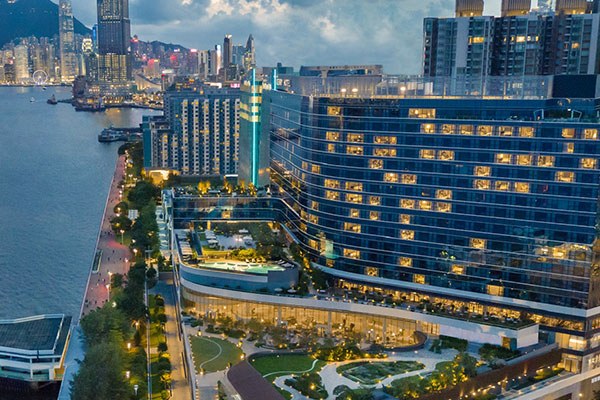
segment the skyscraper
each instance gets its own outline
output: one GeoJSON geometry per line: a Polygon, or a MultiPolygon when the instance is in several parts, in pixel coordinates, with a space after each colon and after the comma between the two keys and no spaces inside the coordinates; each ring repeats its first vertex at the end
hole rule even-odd
{"type": "Polygon", "coordinates": [[[457,0],[455,4],[455,13],[456,17],[462,17],[481,16],[483,12],[484,4],[483,0],[457,0]]]}
{"type": "Polygon", "coordinates": [[[22,44],[14,47],[14,51],[15,83],[24,83],[30,80],[29,63],[28,48],[26,44],[22,44]]]}
{"type": "Polygon", "coordinates": [[[531,0],[502,0],[501,7],[501,14],[503,17],[507,17],[527,14],[531,8],[531,0]]]}
{"type": "Polygon", "coordinates": [[[245,71],[248,72],[254,65],[255,67],[255,50],[254,39],[252,35],[253,34],[250,34],[247,41],[245,49],[244,61],[244,65],[243,66],[245,71]]]}
{"type": "Polygon", "coordinates": [[[123,82],[131,79],[130,42],[130,26],[128,0],[98,0],[97,4],[98,16],[98,40],[99,62],[99,80],[108,83],[114,83],[123,82]]]}
{"type": "Polygon", "coordinates": [[[223,58],[222,65],[224,69],[228,69],[229,65],[233,63],[233,47],[232,36],[230,35],[226,35],[224,39],[223,50],[223,58]]]}
{"type": "Polygon", "coordinates": [[[78,74],[77,61],[75,49],[75,44],[72,9],[70,0],[59,0],[59,34],[61,66],[61,81],[64,83],[71,83],[78,74]]]}

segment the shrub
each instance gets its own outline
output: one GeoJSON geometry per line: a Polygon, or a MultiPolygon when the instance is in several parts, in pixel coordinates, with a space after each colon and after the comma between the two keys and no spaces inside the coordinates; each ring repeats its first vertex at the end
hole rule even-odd
{"type": "Polygon", "coordinates": [[[522,353],[517,350],[513,350],[509,349],[499,346],[486,343],[480,348],[478,352],[482,360],[489,361],[495,359],[502,359],[507,360],[518,356],[522,353]]]}
{"type": "Polygon", "coordinates": [[[162,353],[166,352],[168,351],[168,347],[166,343],[167,342],[160,342],[157,347],[158,351],[162,353]]]}

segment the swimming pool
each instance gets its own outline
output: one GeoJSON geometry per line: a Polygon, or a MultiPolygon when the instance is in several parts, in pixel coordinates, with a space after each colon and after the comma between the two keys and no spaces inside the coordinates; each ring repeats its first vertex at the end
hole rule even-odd
{"type": "Polygon", "coordinates": [[[260,274],[266,275],[270,271],[283,271],[286,269],[278,265],[263,263],[249,263],[233,261],[223,261],[219,262],[209,262],[198,265],[202,268],[209,268],[226,271],[260,274]]]}

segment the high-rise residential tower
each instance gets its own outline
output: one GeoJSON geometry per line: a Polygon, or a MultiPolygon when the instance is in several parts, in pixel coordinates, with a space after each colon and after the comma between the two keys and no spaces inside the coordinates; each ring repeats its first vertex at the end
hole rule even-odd
{"type": "Polygon", "coordinates": [[[98,40],[99,62],[99,79],[101,82],[112,83],[124,82],[131,79],[130,40],[130,26],[128,0],[98,0],[97,4],[98,16],[98,40]]]}
{"type": "Polygon", "coordinates": [[[78,65],[75,47],[75,43],[73,19],[71,4],[71,0],[59,0],[59,30],[61,79],[62,83],[71,83],[78,74],[78,65]]]}

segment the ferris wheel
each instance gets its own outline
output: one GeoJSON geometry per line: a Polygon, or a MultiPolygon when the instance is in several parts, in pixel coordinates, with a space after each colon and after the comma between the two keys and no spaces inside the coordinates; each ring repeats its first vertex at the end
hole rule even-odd
{"type": "Polygon", "coordinates": [[[33,80],[36,85],[43,85],[47,83],[48,79],[48,75],[45,71],[41,70],[38,70],[33,73],[33,80]]]}

